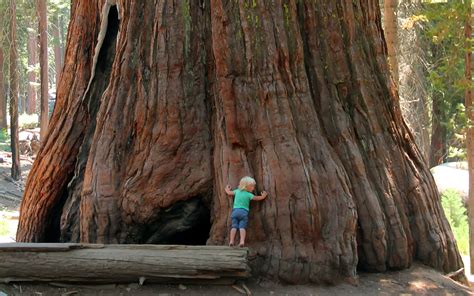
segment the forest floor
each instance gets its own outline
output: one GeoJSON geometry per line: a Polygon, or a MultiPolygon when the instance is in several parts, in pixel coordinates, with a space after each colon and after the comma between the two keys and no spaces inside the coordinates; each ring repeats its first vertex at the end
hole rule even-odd
{"type": "MultiPolygon", "coordinates": [[[[306,285],[292,286],[276,284],[265,280],[250,279],[244,283],[254,295],[359,295],[363,296],[376,295],[474,295],[470,289],[457,283],[434,270],[420,264],[415,264],[411,269],[380,274],[368,273],[359,274],[359,282],[357,286],[346,283],[335,286],[316,286],[306,285]]],[[[241,292],[232,286],[164,285],[147,285],[141,286],[137,284],[123,285],[89,286],[78,286],[58,287],[45,284],[23,284],[0,284],[0,296],[11,295],[143,295],[159,295],[163,296],[180,295],[242,295],[243,287],[239,285],[241,292]]],[[[0,243],[14,242],[15,235],[18,222],[18,212],[25,181],[34,160],[22,156],[21,164],[23,181],[14,182],[10,177],[11,156],[8,152],[0,151],[0,243]]]]}
{"type": "MultiPolygon", "coordinates": [[[[357,296],[384,295],[474,295],[470,290],[435,271],[425,266],[415,263],[410,269],[401,271],[378,274],[371,274],[363,273],[359,275],[359,282],[358,286],[345,283],[334,286],[321,286],[303,285],[293,286],[276,284],[268,281],[251,279],[244,283],[253,295],[351,295],[357,296]]],[[[122,285],[88,286],[72,286],[60,288],[44,284],[27,284],[5,285],[0,284],[0,296],[2,291],[7,295],[130,295],[159,295],[163,296],[180,295],[212,295],[216,296],[231,295],[245,295],[242,284],[236,284],[241,292],[232,286],[224,285],[147,285],[139,286],[138,284],[122,285]]]]}

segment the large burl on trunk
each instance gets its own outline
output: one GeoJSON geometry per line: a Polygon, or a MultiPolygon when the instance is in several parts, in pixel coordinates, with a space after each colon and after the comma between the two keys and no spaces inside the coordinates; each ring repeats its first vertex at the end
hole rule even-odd
{"type": "Polygon", "coordinates": [[[371,271],[407,268],[415,259],[446,272],[459,269],[462,264],[452,233],[443,212],[433,180],[400,114],[397,95],[389,77],[378,0],[254,1],[217,0],[195,1],[109,1],[73,1],[64,71],[58,90],[58,100],[51,121],[50,130],[29,177],[21,210],[18,240],[24,242],[58,242],[184,244],[227,244],[232,201],[222,190],[226,184],[235,185],[243,175],[256,176],[259,191],[266,189],[271,197],[251,207],[248,242],[253,254],[254,272],[291,283],[332,282],[355,275],[358,268],[371,271]]]}

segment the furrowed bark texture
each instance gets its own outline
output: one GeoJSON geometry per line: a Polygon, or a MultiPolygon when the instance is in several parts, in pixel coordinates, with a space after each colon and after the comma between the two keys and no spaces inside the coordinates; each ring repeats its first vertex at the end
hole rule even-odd
{"type": "Polygon", "coordinates": [[[51,130],[30,174],[21,210],[18,240],[28,242],[61,241],[101,243],[189,243],[227,244],[232,202],[222,189],[226,184],[236,185],[243,175],[255,176],[259,190],[268,190],[271,196],[263,202],[252,204],[248,238],[255,272],[291,283],[334,282],[342,278],[355,276],[357,268],[375,271],[408,267],[415,259],[445,271],[457,270],[462,264],[454,239],[441,207],[434,182],[401,116],[394,86],[390,83],[378,1],[234,1],[109,1],[92,5],[85,1],[74,2],[68,37],[64,71],[58,90],[58,102],[52,117],[51,130]]]}

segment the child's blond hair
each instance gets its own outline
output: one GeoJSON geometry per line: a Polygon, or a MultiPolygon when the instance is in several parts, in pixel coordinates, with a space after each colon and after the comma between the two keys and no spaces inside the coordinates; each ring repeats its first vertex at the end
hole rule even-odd
{"type": "Polygon", "coordinates": [[[256,183],[255,179],[251,178],[253,177],[245,176],[240,181],[238,188],[241,190],[246,190],[249,185],[255,185],[256,183]]]}

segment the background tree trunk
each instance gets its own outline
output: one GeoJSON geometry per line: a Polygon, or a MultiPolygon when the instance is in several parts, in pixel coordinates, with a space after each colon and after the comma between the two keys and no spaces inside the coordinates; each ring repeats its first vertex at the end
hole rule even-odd
{"type": "Polygon", "coordinates": [[[10,40],[10,110],[10,120],[11,140],[12,162],[11,175],[14,180],[18,180],[21,178],[19,150],[18,127],[18,102],[19,86],[18,61],[16,25],[16,5],[15,0],[10,0],[10,7],[11,11],[9,24],[10,40]]]}
{"type": "Polygon", "coordinates": [[[53,30],[54,45],[55,65],[55,81],[56,85],[58,85],[63,65],[63,53],[61,48],[61,44],[60,27],[59,13],[55,15],[53,30]]]}
{"type": "Polygon", "coordinates": [[[36,88],[34,84],[36,83],[36,74],[34,69],[37,63],[37,33],[28,31],[28,41],[27,45],[28,55],[28,68],[29,66],[28,79],[29,84],[28,87],[28,98],[26,112],[29,114],[34,114],[36,111],[36,88]]]}
{"type": "Polygon", "coordinates": [[[40,48],[39,54],[40,66],[40,78],[41,82],[40,91],[40,138],[43,143],[47,132],[49,117],[48,115],[49,111],[49,107],[48,103],[49,99],[48,88],[49,88],[48,79],[48,61],[47,28],[46,0],[36,0],[38,17],[39,23],[38,27],[40,48]]]}
{"type": "MultiPolygon", "coordinates": [[[[7,106],[6,101],[6,97],[4,79],[4,57],[3,44],[1,44],[0,47],[0,130],[8,128],[7,127],[7,115],[6,108],[7,106]]],[[[0,14],[0,16],[4,16],[2,15],[0,14]]]]}
{"type": "Polygon", "coordinates": [[[397,16],[398,4],[398,0],[384,0],[384,28],[387,47],[388,59],[392,76],[396,85],[398,85],[399,81],[399,74],[397,53],[398,51],[398,20],[397,16]]]}
{"type": "Polygon", "coordinates": [[[442,103],[442,99],[436,96],[440,94],[434,94],[432,101],[432,130],[431,134],[430,157],[429,166],[431,168],[443,163],[445,158],[447,155],[447,134],[445,112],[444,114],[442,103]]]}
{"type": "Polygon", "coordinates": [[[465,77],[467,85],[465,92],[465,108],[468,121],[468,125],[466,129],[466,140],[469,177],[469,196],[468,200],[469,222],[469,235],[470,257],[470,264],[471,268],[470,273],[474,274],[474,130],[471,126],[474,121],[474,117],[472,97],[472,21],[472,0],[465,0],[466,9],[465,34],[466,42],[465,47],[466,51],[465,56],[465,77]]]}
{"type": "Polygon", "coordinates": [[[429,112],[431,108],[429,105],[428,82],[427,78],[428,74],[427,62],[428,56],[426,49],[429,45],[424,34],[426,29],[423,24],[413,21],[415,15],[421,15],[423,7],[421,0],[400,0],[397,13],[398,33],[398,47],[397,57],[399,73],[398,89],[400,98],[400,105],[403,117],[411,131],[420,150],[427,164],[430,158],[430,133],[431,121],[429,112]]]}
{"type": "MultiPolygon", "coordinates": [[[[4,38],[3,33],[0,29],[0,86],[0,130],[7,128],[7,104],[4,75],[5,64],[4,53],[4,38]]],[[[0,13],[0,23],[4,23],[4,21],[8,16],[5,11],[0,13]]]]}
{"type": "Polygon", "coordinates": [[[390,82],[379,8],[377,0],[343,2],[330,0],[281,2],[277,5],[258,2],[212,1],[118,1],[117,5],[79,1],[73,2],[64,69],[58,88],[58,101],[51,120],[51,129],[32,168],[22,203],[17,240],[27,242],[59,241],[117,243],[226,244],[232,202],[222,191],[226,184],[235,185],[244,174],[256,176],[259,191],[266,188],[271,195],[265,202],[251,204],[248,244],[255,254],[252,262],[255,272],[290,282],[333,282],[356,274],[357,268],[376,271],[409,267],[414,259],[444,271],[458,270],[462,264],[452,233],[442,210],[434,181],[402,118],[394,85],[390,82]]]}

